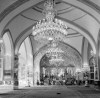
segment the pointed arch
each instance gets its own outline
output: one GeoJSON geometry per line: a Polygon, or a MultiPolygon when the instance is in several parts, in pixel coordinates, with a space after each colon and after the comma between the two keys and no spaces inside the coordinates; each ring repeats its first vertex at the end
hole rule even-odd
{"type": "Polygon", "coordinates": [[[12,38],[10,30],[5,30],[3,37],[4,42],[5,46],[5,63],[4,70],[9,72],[9,73],[11,77],[11,79],[13,79],[12,70],[13,72],[14,64],[14,47],[12,38]]]}

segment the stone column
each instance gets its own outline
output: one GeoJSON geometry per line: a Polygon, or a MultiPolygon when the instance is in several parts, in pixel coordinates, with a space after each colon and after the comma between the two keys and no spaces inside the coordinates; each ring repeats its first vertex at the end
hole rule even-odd
{"type": "Polygon", "coordinates": [[[89,73],[90,69],[88,58],[88,48],[89,44],[88,40],[84,37],[83,40],[82,51],[82,55],[83,67],[82,69],[83,73],[83,78],[84,80],[82,81],[85,81],[85,86],[88,86],[89,77],[89,73]]]}
{"type": "Polygon", "coordinates": [[[83,64],[83,68],[88,66],[89,65],[88,62],[88,47],[87,49],[88,45],[88,41],[84,36],[83,40],[82,51],[82,58],[83,64]]]}
{"type": "Polygon", "coordinates": [[[95,76],[96,86],[97,84],[100,89],[100,31],[99,29],[98,36],[98,41],[97,46],[96,59],[97,65],[96,63],[95,72],[95,76]]]}
{"type": "Polygon", "coordinates": [[[37,85],[39,81],[40,84],[40,66],[37,62],[41,61],[37,58],[34,63],[34,85],[37,85]]]}
{"type": "Polygon", "coordinates": [[[5,60],[5,47],[4,42],[2,38],[0,38],[0,85],[3,85],[4,83],[4,72],[5,60]]]}
{"type": "MultiPolygon", "coordinates": [[[[96,87],[99,87],[100,90],[100,57],[98,56],[97,58],[97,54],[95,57],[94,55],[94,82],[96,87]]],[[[99,54],[99,53],[98,52],[98,54],[99,54]]]]}
{"type": "Polygon", "coordinates": [[[14,77],[13,75],[14,81],[14,89],[18,89],[18,66],[19,64],[18,59],[19,61],[18,55],[15,55],[14,60],[14,72],[13,70],[14,77]]]}

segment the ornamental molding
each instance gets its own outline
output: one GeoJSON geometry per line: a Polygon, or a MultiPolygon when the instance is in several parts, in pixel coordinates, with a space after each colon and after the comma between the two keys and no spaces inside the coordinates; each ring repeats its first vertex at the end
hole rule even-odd
{"type": "Polygon", "coordinates": [[[100,14],[100,6],[99,6],[91,1],[89,0],[76,0],[80,2],[81,2],[90,7],[96,11],[100,14]]]}

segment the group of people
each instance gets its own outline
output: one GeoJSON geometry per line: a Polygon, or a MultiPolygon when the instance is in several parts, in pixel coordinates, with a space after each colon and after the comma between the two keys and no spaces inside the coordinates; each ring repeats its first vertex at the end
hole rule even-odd
{"type": "Polygon", "coordinates": [[[56,77],[55,79],[54,75],[49,75],[51,76],[45,75],[43,78],[43,74],[40,79],[40,85],[48,84],[49,85],[55,85],[56,81],[56,77]]]}
{"type": "Polygon", "coordinates": [[[85,82],[86,80],[88,84],[89,79],[88,81],[88,77],[86,74],[83,79],[82,75],[79,75],[79,74],[75,76],[73,76],[70,74],[66,73],[66,74],[58,76],[59,75],[47,75],[49,74],[45,75],[41,74],[40,79],[40,81],[37,80],[37,85],[80,85],[85,84],[85,82]],[[86,78],[85,79],[85,77],[86,77],[86,78]]]}
{"type": "Polygon", "coordinates": [[[75,80],[76,82],[75,78],[66,78],[63,76],[57,77],[59,76],[49,75],[51,76],[45,75],[46,76],[41,75],[40,81],[41,82],[37,81],[37,85],[64,85],[71,84],[71,85],[75,84],[75,80]]]}

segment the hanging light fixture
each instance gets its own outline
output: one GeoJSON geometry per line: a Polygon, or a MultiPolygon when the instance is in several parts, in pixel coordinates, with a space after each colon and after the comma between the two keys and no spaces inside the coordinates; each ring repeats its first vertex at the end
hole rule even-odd
{"type": "Polygon", "coordinates": [[[55,16],[57,12],[54,8],[55,3],[54,0],[46,0],[46,2],[44,4],[45,10],[44,8],[43,12],[45,16],[46,17],[38,22],[37,23],[35,26],[34,25],[32,31],[33,29],[33,35],[35,40],[43,39],[44,38],[50,40],[48,39],[60,40],[65,38],[63,37],[66,37],[68,33],[67,30],[67,26],[65,22],[61,20],[55,18],[55,16]]]}
{"type": "Polygon", "coordinates": [[[58,43],[54,40],[52,40],[48,46],[50,47],[46,50],[46,52],[47,56],[51,58],[49,61],[51,65],[52,64],[56,62],[63,62],[64,61],[63,56],[64,51],[59,47],[58,48],[58,43]]]}
{"type": "Polygon", "coordinates": [[[48,47],[49,47],[46,51],[46,53],[50,54],[49,53],[52,55],[57,55],[59,53],[60,54],[65,52],[59,47],[58,46],[58,42],[54,40],[53,39],[50,43],[49,45],[48,43],[48,47]]]}

